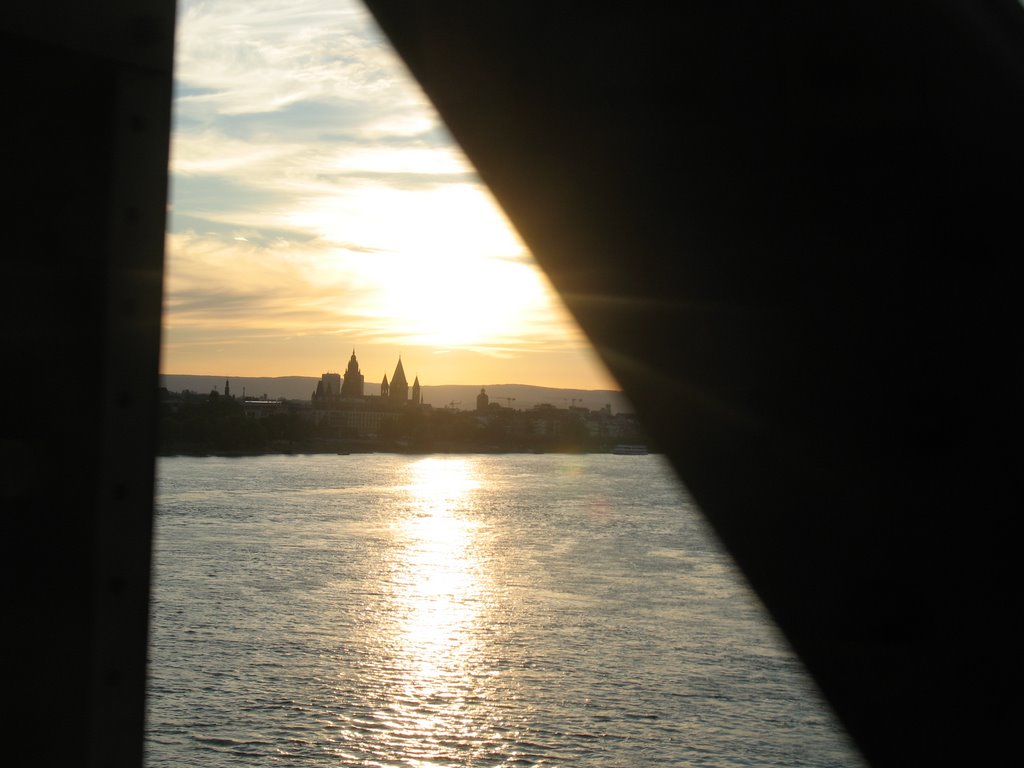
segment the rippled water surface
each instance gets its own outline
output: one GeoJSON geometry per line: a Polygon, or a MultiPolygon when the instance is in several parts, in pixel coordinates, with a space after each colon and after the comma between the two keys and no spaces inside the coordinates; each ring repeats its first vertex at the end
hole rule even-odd
{"type": "Polygon", "coordinates": [[[661,457],[533,455],[415,457],[375,455],[160,459],[159,465],[146,763],[150,766],[646,766],[860,766],[819,697],[714,543],[661,457]]]}

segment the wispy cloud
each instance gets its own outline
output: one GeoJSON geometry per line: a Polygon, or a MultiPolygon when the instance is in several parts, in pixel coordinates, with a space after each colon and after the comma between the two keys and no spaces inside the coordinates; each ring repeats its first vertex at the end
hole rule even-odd
{"type": "Polygon", "coordinates": [[[295,337],[325,339],[344,335],[344,342],[453,350],[463,362],[474,355],[496,359],[543,352],[586,355],[586,342],[566,314],[523,245],[361,4],[342,0],[180,0],[172,161],[172,192],[165,305],[166,365],[189,366],[189,350],[244,349],[254,358],[257,339],[269,344],[291,339],[289,350],[313,350],[312,342],[295,346],[295,337]]]}

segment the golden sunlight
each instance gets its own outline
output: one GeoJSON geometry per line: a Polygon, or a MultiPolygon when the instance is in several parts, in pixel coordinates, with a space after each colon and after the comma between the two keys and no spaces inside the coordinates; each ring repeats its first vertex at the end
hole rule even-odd
{"type": "Polygon", "coordinates": [[[479,564],[474,560],[472,544],[476,523],[457,512],[469,503],[468,496],[477,483],[471,474],[469,460],[429,458],[412,465],[413,481],[409,487],[409,515],[400,523],[400,537],[405,545],[403,549],[401,611],[406,620],[403,634],[409,651],[418,664],[432,668],[437,663],[461,654],[469,642],[466,625],[472,625],[476,612],[474,596],[478,591],[479,564]]]}
{"type": "Polygon", "coordinates": [[[393,359],[396,349],[446,357],[420,372],[434,384],[483,384],[526,377],[516,383],[595,389],[615,387],[524,243],[361,4],[310,0],[303,13],[259,0],[249,3],[185,3],[179,22],[164,324],[163,373],[245,376],[315,376],[336,366],[340,355],[357,345],[363,359],[393,359]]]}
{"type": "MultiPolygon", "coordinates": [[[[399,553],[394,566],[397,665],[400,670],[401,694],[396,701],[414,703],[435,698],[458,701],[465,683],[463,674],[476,649],[485,574],[473,551],[478,523],[461,512],[472,507],[472,494],[478,483],[472,473],[472,462],[462,459],[427,458],[410,466],[406,516],[396,522],[395,535],[399,553]]],[[[398,712],[402,719],[418,720],[423,712],[398,712]]],[[[419,722],[417,727],[429,731],[434,724],[419,722]]]]}
{"type": "Polygon", "coordinates": [[[397,327],[396,340],[423,346],[444,348],[493,345],[507,343],[528,333],[531,312],[543,311],[547,298],[540,276],[529,265],[480,259],[451,266],[448,272],[438,271],[439,265],[420,262],[406,264],[403,272],[387,284],[384,301],[397,327]]]}
{"type": "Polygon", "coordinates": [[[409,488],[414,503],[421,512],[446,517],[450,516],[453,506],[459,503],[464,503],[469,493],[479,486],[479,481],[472,475],[472,466],[469,459],[457,458],[430,457],[417,462],[413,467],[413,481],[409,488]]]}

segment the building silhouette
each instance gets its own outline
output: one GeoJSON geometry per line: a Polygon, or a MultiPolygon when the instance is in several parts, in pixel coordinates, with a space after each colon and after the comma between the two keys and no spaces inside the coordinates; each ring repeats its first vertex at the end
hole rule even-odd
{"type": "Polygon", "coordinates": [[[340,374],[328,372],[322,374],[321,379],[318,383],[312,397],[314,403],[339,400],[341,396],[342,382],[340,374]]]}
{"type": "Polygon", "coordinates": [[[343,378],[341,374],[331,372],[323,373],[312,396],[313,405],[337,402],[344,400],[358,400],[364,398],[364,377],[360,369],[354,348],[352,353],[343,378]]]}
{"type": "Polygon", "coordinates": [[[341,398],[360,398],[364,396],[364,377],[360,370],[354,348],[344,375],[344,382],[341,389],[341,398]]]}
{"type": "MultiPolygon", "coordinates": [[[[390,383],[389,391],[387,397],[392,404],[401,405],[405,404],[409,399],[409,385],[407,381],[401,358],[400,356],[390,383]]],[[[385,396],[382,389],[382,397],[385,396]]]]}
{"type": "Polygon", "coordinates": [[[476,398],[476,410],[481,412],[487,410],[489,403],[489,397],[486,393],[483,387],[476,398]]]}
{"type": "Polygon", "coordinates": [[[377,434],[383,425],[397,418],[399,413],[411,405],[417,407],[422,404],[422,389],[417,375],[410,389],[400,357],[390,381],[385,373],[381,383],[379,396],[365,394],[365,378],[360,368],[354,348],[343,376],[337,373],[329,372],[322,375],[311,398],[313,420],[319,424],[325,424],[335,427],[352,436],[372,436],[377,434]]]}

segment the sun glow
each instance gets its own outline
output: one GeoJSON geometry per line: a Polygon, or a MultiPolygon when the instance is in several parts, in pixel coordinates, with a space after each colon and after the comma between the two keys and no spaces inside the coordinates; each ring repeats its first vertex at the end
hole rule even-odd
{"type": "MultiPolygon", "coordinates": [[[[407,511],[394,527],[398,556],[392,565],[395,588],[393,611],[397,621],[396,665],[400,670],[401,702],[410,702],[410,711],[400,713],[401,718],[417,718],[416,703],[432,698],[450,699],[456,706],[465,684],[464,670],[471,664],[476,648],[485,574],[474,553],[478,524],[463,512],[472,507],[472,491],[478,486],[468,460],[429,458],[410,466],[411,481],[406,489],[407,511]]],[[[420,723],[429,730],[432,723],[420,723]]]]}
{"type": "Polygon", "coordinates": [[[222,373],[234,376],[315,375],[334,368],[353,345],[367,358],[393,359],[397,351],[438,354],[421,373],[434,384],[504,381],[584,388],[613,388],[580,332],[521,239],[361,4],[342,0],[299,0],[284,7],[275,0],[181,0],[177,38],[171,190],[162,364],[163,373],[222,373]]]}
{"type": "Polygon", "coordinates": [[[437,274],[437,264],[417,262],[403,264],[403,272],[388,284],[385,291],[389,313],[401,330],[403,340],[418,345],[437,347],[489,346],[510,342],[521,334],[531,312],[536,311],[546,298],[543,284],[527,266],[514,263],[481,261],[463,263],[451,268],[447,274],[437,274]]]}
{"type": "MultiPolygon", "coordinates": [[[[475,347],[481,349],[518,344],[526,335],[542,342],[558,301],[544,276],[532,261],[525,247],[490,196],[476,181],[415,190],[368,187],[312,203],[292,213],[286,225],[317,229],[322,240],[339,246],[332,259],[340,270],[357,271],[368,289],[349,309],[361,307],[365,316],[375,317],[383,335],[397,344],[432,347],[475,347]],[[360,252],[352,253],[346,249],[351,239],[362,244],[360,252]]],[[[378,155],[378,161],[387,165],[388,155],[378,155]]],[[[570,323],[556,312],[561,322],[570,323]]]]}

